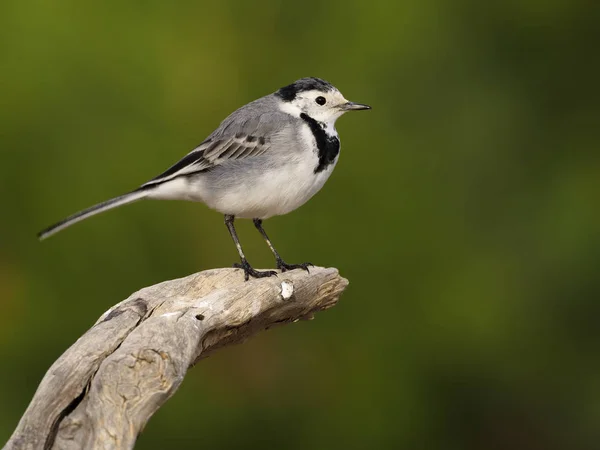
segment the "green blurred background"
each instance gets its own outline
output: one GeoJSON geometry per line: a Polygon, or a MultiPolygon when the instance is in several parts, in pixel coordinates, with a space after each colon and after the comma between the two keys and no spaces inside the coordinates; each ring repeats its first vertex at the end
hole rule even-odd
{"type": "MultiPolygon", "coordinates": [[[[599,78],[600,9],[597,2],[582,0],[480,2],[475,0],[365,1],[82,2],[75,0],[5,0],[0,3],[0,247],[0,444],[8,439],[49,365],[106,310],[139,288],[209,268],[230,266],[238,257],[220,215],[201,205],[182,202],[142,202],[96,217],[40,244],[34,236],[41,228],[77,210],[129,190],[155,176],[202,141],[227,114],[243,104],[304,76],[318,76],[333,82],[349,99],[373,105],[373,111],[346,115],[337,124],[343,142],[340,163],[322,192],[298,211],[266,222],[266,228],[285,259],[338,267],[351,282],[339,305],[314,320],[270,331],[241,346],[222,351],[192,369],[178,393],[149,421],[137,448],[438,449],[593,449],[600,438],[600,213],[600,117],[599,78]]],[[[248,220],[238,227],[249,260],[259,268],[273,265],[270,253],[248,220]]]]}

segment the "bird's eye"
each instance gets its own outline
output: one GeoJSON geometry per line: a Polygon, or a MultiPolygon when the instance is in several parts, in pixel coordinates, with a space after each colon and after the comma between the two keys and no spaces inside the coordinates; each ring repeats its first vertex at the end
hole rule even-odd
{"type": "Polygon", "coordinates": [[[326,103],[326,99],[322,96],[318,96],[315,100],[316,103],[322,106],[323,105],[326,103]]]}

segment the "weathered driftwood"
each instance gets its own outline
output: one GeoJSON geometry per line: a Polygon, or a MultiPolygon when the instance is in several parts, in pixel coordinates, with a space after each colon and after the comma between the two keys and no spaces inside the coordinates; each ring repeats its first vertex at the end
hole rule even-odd
{"type": "Polygon", "coordinates": [[[214,269],[142,289],[109,310],[53,364],[43,379],[5,449],[123,449],[132,448],[138,435],[153,413],[174,394],[190,367],[220,347],[241,342],[259,331],[275,325],[311,318],[315,312],[332,307],[348,283],[335,269],[314,267],[307,273],[299,269],[272,277],[244,282],[242,272],[237,269],[214,269]]]}

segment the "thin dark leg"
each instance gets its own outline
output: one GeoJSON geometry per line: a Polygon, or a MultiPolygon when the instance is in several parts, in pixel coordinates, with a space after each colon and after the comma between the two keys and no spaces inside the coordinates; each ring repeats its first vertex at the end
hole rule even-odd
{"type": "Polygon", "coordinates": [[[284,262],[272,244],[270,240],[262,226],[262,219],[253,219],[254,224],[257,229],[261,234],[275,257],[277,266],[278,270],[279,269],[283,272],[290,270],[301,268],[307,271],[309,271],[308,267],[314,265],[310,263],[292,264],[288,264],[284,262]]]}
{"type": "Polygon", "coordinates": [[[251,267],[246,258],[244,254],[235,229],[234,226],[234,215],[225,215],[225,223],[235,244],[239,254],[241,263],[233,266],[243,269],[245,276],[245,280],[248,281],[250,275],[255,278],[260,278],[272,276],[278,273],[274,271],[257,271],[251,267]]]}

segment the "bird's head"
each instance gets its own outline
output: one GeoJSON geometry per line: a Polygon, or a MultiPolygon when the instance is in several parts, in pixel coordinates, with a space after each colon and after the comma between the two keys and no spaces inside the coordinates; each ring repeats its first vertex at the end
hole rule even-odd
{"type": "Polygon", "coordinates": [[[338,89],[326,81],[318,78],[302,78],[287,86],[280,88],[275,94],[281,102],[280,108],[285,112],[298,117],[303,113],[320,122],[333,124],[341,115],[348,111],[372,109],[367,105],[351,102],[344,98],[338,89]]]}

